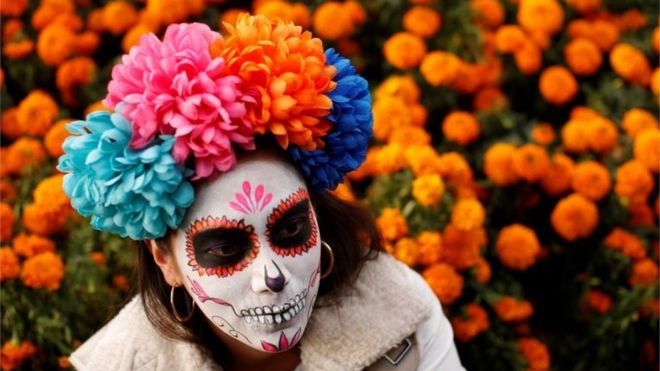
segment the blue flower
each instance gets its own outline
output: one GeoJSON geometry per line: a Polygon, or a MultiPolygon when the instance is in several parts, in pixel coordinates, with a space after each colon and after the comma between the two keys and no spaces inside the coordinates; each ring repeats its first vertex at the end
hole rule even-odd
{"type": "Polygon", "coordinates": [[[75,209],[83,216],[91,216],[91,225],[96,229],[115,233],[135,240],[160,238],[167,232],[167,227],[178,228],[186,210],[194,201],[194,191],[191,185],[185,178],[184,168],[177,164],[171,155],[174,137],[162,136],[143,149],[133,150],[128,147],[132,132],[130,123],[119,113],[110,114],[104,110],[87,115],[86,121],[76,121],[66,127],[74,135],[67,138],[63,145],[65,154],[59,158],[58,169],[65,173],[63,188],[75,209]]]}
{"type": "Polygon", "coordinates": [[[321,150],[305,151],[294,145],[290,146],[289,153],[304,173],[310,180],[312,189],[317,192],[327,189],[333,189],[342,181],[346,174],[356,169],[365,160],[368,141],[372,134],[373,119],[371,105],[371,98],[367,81],[358,75],[348,59],[341,56],[331,49],[325,51],[327,64],[333,65],[338,72],[335,76],[336,88],[327,95],[333,101],[333,107],[327,118],[334,126],[323,139],[326,146],[321,150]]]}

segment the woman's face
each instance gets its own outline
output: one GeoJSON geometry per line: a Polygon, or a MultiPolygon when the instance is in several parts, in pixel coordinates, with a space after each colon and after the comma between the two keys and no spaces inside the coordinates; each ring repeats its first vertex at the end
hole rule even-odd
{"type": "Polygon", "coordinates": [[[308,322],[319,289],[321,239],[317,221],[303,180],[293,166],[267,152],[253,155],[215,180],[201,186],[197,191],[194,205],[189,209],[180,229],[174,236],[174,251],[176,263],[186,288],[204,314],[221,331],[251,347],[266,352],[280,352],[289,349],[299,341],[308,322]]]}

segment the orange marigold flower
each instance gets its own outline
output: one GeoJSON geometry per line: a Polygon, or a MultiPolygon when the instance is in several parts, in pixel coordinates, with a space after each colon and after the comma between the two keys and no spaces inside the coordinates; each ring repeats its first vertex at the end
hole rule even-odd
{"type": "Polygon", "coordinates": [[[636,31],[644,27],[648,24],[648,20],[645,14],[637,9],[628,9],[622,14],[615,18],[614,17],[614,21],[622,32],[632,31],[636,31]]]}
{"type": "Polygon", "coordinates": [[[382,147],[374,156],[374,175],[384,175],[394,173],[399,171],[406,167],[407,163],[406,162],[404,149],[399,144],[389,144],[382,147]]]}
{"type": "Polygon", "coordinates": [[[313,15],[313,22],[314,32],[320,37],[327,40],[336,40],[348,37],[353,32],[354,26],[351,15],[343,5],[342,3],[334,1],[329,1],[321,4],[315,11],[313,15]]]}
{"type": "Polygon", "coordinates": [[[467,185],[473,181],[473,174],[472,169],[464,156],[456,152],[448,152],[438,156],[437,164],[433,164],[445,182],[450,188],[460,188],[467,185]]]}
{"type": "Polygon", "coordinates": [[[46,154],[40,141],[25,137],[21,137],[9,146],[7,152],[3,157],[6,162],[5,169],[9,174],[18,174],[23,170],[29,167],[42,163],[46,158],[46,154]]]}
{"type": "Polygon", "coordinates": [[[570,157],[560,153],[554,153],[552,159],[551,164],[548,170],[541,179],[540,183],[545,192],[550,196],[557,196],[565,192],[570,189],[575,165],[574,161],[570,157]]]}
{"type": "Polygon", "coordinates": [[[72,30],[59,24],[54,24],[47,27],[40,32],[37,42],[37,54],[47,66],[57,66],[63,62],[74,52],[76,45],[76,35],[72,30]]]}
{"type": "Polygon", "coordinates": [[[332,101],[325,94],[334,89],[335,84],[332,80],[335,70],[333,66],[326,67],[323,46],[320,39],[312,37],[311,33],[294,24],[281,21],[272,21],[263,16],[251,16],[242,13],[235,25],[226,25],[228,32],[227,37],[218,39],[211,47],[212,56],[225,58],[227,73],[240,75],[246,83],[255,87],[261,97],[260,104],[249,106],[248,113],[258,133],[271,132],[276,138],[280,146],[286,149],[291,142],[305,150],[312,150],[323,147],[321,138],[330,128],[330,124],[324,119],[332,106],[332,101]]]}
{"type": "Polygon", "coordinates": [[[587,38],[589,38],[603,51],[609,51],[617,42],[619,38],[619,31],[616,26],[616,25],[609,21],[605,20],[595,20],[590,26],[590,30],[591,36],[587,38]]]}
{"type": "Polygon", "coordinates": [[[545,100],[556,105],[562,105],[567,103],[574,98],[578,91],[578,85],[574,76],[565,68],[561,66],[553,66],[544,70],[540,77],[539,86],[540,91],[545,100]]]}
{"type": "Polygon", "coordinates": [[[582,14],[587,14],[595,12],[599,8],[601,4],[601,0],[567,0],[566,3],[573,7],[577,11],[582,14]]]}
{"type": "Polygon", "coordinates": [[[578,154],[583,154],[588,151],[590,142],[588,126],[589,124],[589,120],[581,119],[572,119],[564,125],[561,130],[562,145],[566,151],[578,154]]]}
{"type": "Polygon", "coordinates": [[[404,155],[407,163],[410,167],[415,175],[416,176],[420,176],[430,174],[439,174],[439,160],[440,158],[437,152],[429,145],[414,145],[405,149],[404,155]]]}
{"type": "Polygon", "coordinates": [[[636,261],[647,257],[647,253],[646,248],[639,237],[619,227],[615,227],[603,240],[603,244],[610,248],[618,251],[636,261]]]}
{"type": "Polygon", "coordinates": [[[549,35],[553,35],[560,31],[563,25],[564,17],[564,13],[559,3],[555,0],[521,0],[518,8],[517,19],[519,24],[525,29],[532,31],[539,31],[549,35]]]}
{"type": "Polygon", "coordinates": [[[2,53],[9,59],[18,59],[23,58],[31,54],[34,49],[34,41],[27,39],[22,40],[8,43],[5,43],[2,47],[2,53]]]}
{"type": "Polygon", "coordinates": [[[14,0],[12,1],[4,1],[0,9],[0,15],[7,17],[17,17],[21,16],[28,6],[28,0],[14,0]]]}
{"type": "Polygon", "coordinates": [[[443,305],[451,304],[452,303],[459,298],[462,292],[464,280],[462,276],[455,271],[451,266],[445,263],[437,263],[423,271],[422,275],[434,292],[438,297],[443,305]]]}
{"type": "Polygon", "coordinates": [[[593,201],[599,201],[611,191],[611,178],[608,169],[600,163],[591,160],[580,162],[574,169],[571,186],[572,186],[573,190],[593,201]]]}
{"type": "Polygon", "coordinates": [[[420,71],[425,80],[430,84],[434,86],[446,86],[452,84],[458,75],[459,69],[462,62],[457,56],[448,52],[437,50],[427,54],[421,62],[420,71]]]}
{"type": "Polygon", "coordinates": [[[425,57],[427,50],[426,45],[421,37],[409,32],[397,32],[385,41],[383,48],[383,53],[387,61],[395,67],[401,69],[409,69],[417,67],[425,57]]]}
{"type": "Polygon", "coordinates": [[[457,72],[455,77],[450,85],[454,90],[462,94],[473,94],[482,84],[482,71],[486,69],[486,66],[482,64],[474,64],[461,61],[458,66],[457,72]]]}
{"type": "Polygon", "coordinates": [[[271,0],[269,1],[258,1],[253,4],[254,14],[258,15],[262,15],[268,18],[275,20],[279,19],[288,22],[293,22],[293,5],[289,3],[282,0],[271,0]]]}
{"type": "Polygon", "coordinates": [[[445,189],[444,183],[439,175],[435,174],[430,174],[417,177],[412,184],[412,195],[418,204],[428,207],[434,207],[439,203],[444,193],[445,189]]]}
{"type": "Polygon", "coordinates": [[[385,96],[390,96],[402,99],[406,103],[410,104],[418,102],[421,94],[419,86],[412,75],[391,75],[381,83],[374,93],[376,100],[380,99],[385,96]]]}
{"type": "Polygon", "coordinates": [[[429,266],[439,261],[442,255],[443,250],[442,235],[436,231],[423,231],[416,237],[416,241],[418,249],[418,263],[425,266],[429,266]]]}
{"type": "Polygon", "coordinates": [[[348,180],[344,180],[344,182],[339,184],[334,190],[331,190],[332,194],[343,201],[352,202],[358,201],[352,190],[351,184],[348,180]]]}
{"type": "Polygon", "coordinates": [[[485,174],[491,181],[500,186],[507,186],[515,183],[520,179],[513,165],[513,159],[516,153],[516,146],[512,145],[512,144],[500,142],[490,147],[484,154],[484,166],[483,170],[485,174]]]}
{"type": "Polygon", "coordinates": [[[356,25],[360,25],[364,23],[367,19],[367,15],[365,10],[361,2],[357,0],[347,0],[342,3],[343,7],[344,5],[345,10],[350,16],[352,22],[356,25]]]}
{"type": "Polygon", "coordinates": [[[599,290],[592,290],[587,291],[585,295],[585,301],[589,309],[601,314],[607,313],[610,309],[612,305],[612,298],[605,293],[599,290]]]}
{"type": "Polygon", "coordinates": [[[513,155],[513,168],[519,177],[529,182],[535,182],[541,179],[547,172],[550,166],[550,162],[548,154],[545,148],[536,144],[528,143],[516,149],[513,155]]]}
{"type": "Polygon", "coordinates": [[[485,220],[485,210],[482,204],[476,198],[465,198],[457,201],[452,210],[451,219],[451,224],[461,230],[468,231],[482,226],[485,220]]]}
{"type": "MultiPolygon", "coordinates": [[[[0,201],[12,201],[16,198],[17,194],[16,188],[9,179],[0,179],[0,201]]],[[[2,217],[0,213],[0,218],[2,217]]],[[[0,237],[0,241],[2,240],[0,237]]],[[[4,223],[4,221],[1,222],[4,223]]]]}
{"type": "Polygon", "coordinates": [[[402,238],[397,240],[394,246],[393,254],[398,260],[411,267],[417,265],[417,258],[419,253],[417,244],[415,240],[410,238],[402,238]]]}
{"type": "Polygon", "coordinates": [[[594,151],[600,153],[606,153],[612,150],[616,144],[618,139],[618,129],[613,122],[603,117],[599,116],[588,121],[588,125],[586,125],[586,133],[588,140],[589,147],[594,151]]]}
{"type": "Polygon", "coordinates": [[[17,118],[18,108],[16,107],[9,108],[5,108],[2,113],[0,128],[2,135],[8,138],[14,139],[20,137],[23,133],[23,129],[18,122],[17,118]]]}
{"type": "Polygon", "coordinates": [[[624,130],[630,137],[635,138],[638,133],[647,129],[655,129],[659,128],[659,123],[657,118],[647,111],[639,108],[632,108],[625,113],[622,119],[622,125],[624,130]]]}
{"type": "Polygon", "coordinates": [[[446,138],[459,144],[465,146],[475,141],[479,137],[480,131],[480,125],[475,116],[469,112],[459,111],[455,111],[447,115],[444,119],[442,125],[442,132],[446,138]]]}
{"type": "Polygon", "coordinates": [[[493,306],[493,308],[498,316],[505,322],[517,322],[524,321],[530,318],[534,311],[532,304],[526,300],[519,300],[510,296],[505,296],[498,300],[493,306]]]}
{"type": "Polygon", "coordinates": [[[528,337],[526,338],[522,338],[517,341],[518,348],[528,364],[527,370],[532,371],[545,371],[549,370],[551,362],[550,354],[545,344],[534,338],[528,337]]]}
{"type": "Polygon", "coordinates": [[[631,286],[652,286],[658,284],[659,272],[658,264],[655,261],[648,258],[643,259],[633,263],[631,276],[629,278],[629,282],[631,286]]]}
{"type": "Polygon", "coordinates": [[[397,208],[384,208],[376,221],[379,230],[381,234],[386,241],[393,241],[403,237],[408,233],[408,225],[405,218],[397,208]]]}
{"type": "Polygon", "coordinates": [[[422,128],[414,126],[408,126],[404,127],[400,127],[394,129],[389,137],[388,143],[395,143],[401,145],[402,147],[417,146],[421,146],[430,145],[431,141],[431,138],[428,132],[422,128]]]}
{"type": "Polygon", "coordinates": [[[35,355],[37,350],[31,341],[27,340],[22,341],[20,344],[16,344],[11,340],[7,340],[2,347],[1,351],[0,360],[3,370],[10,370],[18,368],[25,360],[35,355]]]}
{"type": "Polygon", "coordinates": [[[621,197],[626,198],[628,204],[636,205],[645,203],[654,188],[654,178],[648,169],[639,161],[633,159],[623,164],[617,169],[616,174],[615,193],[621,197]]]}
{"type": "Polygon", "coordinates": [[[435,35],[439,30],[442,23],[440,14],[435,10],[429,7],[423,6],[414,6],[404,13],[402,23],[405,30],[424,38],[429,38],[435,35]]]}
{"type": "Polygon", "coordinates": [[[64,273],[64,265],[61,257],[51,252],[46,252],[32,256],[25,260],[21,273],[21,279],[25,286],[36,289],[45,288],[49,291],[53,291],[59,289],[64,273]]]}
{"type": "Polygon", "coordinates": [[[73,13],[64,13],[56,16],[49,25],[53,25],[56,24],[61,25],[75,32],[79,32],[83,27],[83,23],[82,19],[73,13]]]}
{"type": "Polygon", "coordinates": [[[119,274],[114,276],[112,281],[114,286],[123,291],[128,291],[129,287],[128,282],[128,280],[125,275],[119,274]]]}
{"type": "Polygon", "coordinates": [[[73,210],[67,197],[62,189],[62,185],[64,174],[56,174],[41,181],[33,191],[34,203],[26,205],[23,215],[23,224],[27,230],[40,235],[48,235],[63,227],[69,217],[73,214],[73,210]]]}
{"type": "Polygon", "coordinates": [[[503,108],[508,106],[508,101],[506,96],[501,89],[495,86],[487,86],[482,88],[474,95],[473,102],[473,106],[474,110],[478,111],[483,110],[487,110],[503,108]]]}
{"type": "Polygon", "coordinates": [[[55,243],[51,240],[47,238],[36,235],[29,235],[22,233],[15,237],[12,243],[12,247],[17,254],[24,257],[28,257],[45,252],[54,252],[56,248],[55,243]]]}
{"type": "Polygon", "coordinates": [[[558,202],[551,214],[551,222],[555,230],[560,236],[569,241],[574,241],[577,239],[589,236],[593,231],[597,225],[599,220],[599,212],[597,206],[591,201],[580,194],[574,193],[564,198],[558,202]]]}
{"type": "Polygon", "coordinates": [[[597,45],[590,40],[585,38],[578,38],[569,42],[564,49],[564,57],[570,69],[578,76],[590,76],[598,71],[602,64],[602,57],[601,52],[597,45]]]}
{"type": "Polygon", "coordinates": [[[653,48],[656,52],[660,52],[660,27],[655,27],[653,30],[651,40],[651,44],[653,48]]]}
{"type": "Polygon", "coordinates": [[[36,30],[41,30],[55,21],[59,17],[65,14],[73,14],[75,10],[75,5],[72,0],[49,0],[47,1],[41,1],[41,3],[32,15],[31,21],[33,26],[36,30]]]}
{"type": "Polygon", "coordinates": [[[99,266],[104,266],[108,263],[106,257],[103,252],[97,251],[95,251],[90,253],[90,260],[94,263],[99,266]]]}
{"type": "Polygon", "coordinates": [[[536,73],[541,68],[543,61],[542,53],[538,46],[533,42],[529,40],[525,40],[522,44],[522,46],[514,52],[514,59],[516,66],[522,74],[530,75],[536,73]]]}
{"type": "Polygon", "coordinates": [[[16,118],[24,133],[34,136],[42,136],[48,131],[59,111],[57,104],[49,94],[41,90],[34,90],[18,104],[18,110],[16,118]]]}
{"type": "Polygon", "coordinates": [[[67,124],[73,120],[70,119],[63,119],[56,122],[49,130],[46,134],[44,138],[44,143],[46,150],[50,156],[57,158],[63,154],[62,144],[67,137],[71,135],[66,128],[67,124]]]}
{"type": "Polygon", "coordinates": [[[19,276],[20,268],[20,263],[18,258],[15,252],[11,248],[7,247],[0,247],[0,281],[3,281],[17,278],[19,276]]]}
{"type": "Polygon", "coordinates": [[[477,265],[480,258],[480,250],[487,242],[485,231],[481,226],[472,230],[465,231],[452,224],[448,224],[445,228],[442,235],[443,241],[443,255],[442,260],[457,270],[465,270],[473,267],[477,265]]]}
{"type": "Polygon", "coordinates": [[[492,270],[490,265],[487,260],[480,256],[477,260],[477,262],[474,268],[475,280],[480,283],[484,284],[491,280],[492,274],[492,270]]]}
{"type": "Polygon", "coordinates": [[[628,206],[629,216],[628,223],[632,226],[653,226],[656,224],[652,209],[647,204],[643,203],[639,203],[637,204],[631,204],[628,206]]]}
{"type": "Polygon", "coordinates": [[[499,27],[504,22],[505,16],[505,12],[504,8],[500,2],[496,0],[470,0],[470,7],[473,14],[476,19],[476,23],[484,27],[493,29],[499,27]]]}
{"type": "Polygon", "coordinates": [[[68,357],[64,356],[62,356],[58,358],[58,366],[63,369],[67,369],[71,367],[71,364],[68,357]]]}
{"type": "Polygon", "coordinates": [[[85,55],[90,55],[94,53],[98,48],[100,44],[100,38],[98,34],[91,31],[87,31],[80,34],[76,37],[75,51],[80,54],[85,55]]]}
{"type": "Polygon", "coordinates": [[[541,251],[541,246],[534,231],[530,228],[520,224],[513,224],[503,228],[500,232],[496,242],[496,250],[502,264],[507,267],[514,270],[525,270],[534,264],[541,251]]]}
{"type": "Polygon", "coordinates": [[[93,76],[96,72],[96,65],[93,59],[84,56],[72,58],[62,63],[58,68],[56,74],[56,85],[62,94],[64,102],[73,106],[77,101],[77,88],[91,82],[93,76]]]}
{"type": "Polygon", "coordinates": [[[390,135],[396,128],[405,127],[413,125],[412,116],[409,109],[410,105],[401,98],[393,96],[382,96],[375,101],[372,109],[374,122],[373,127],[374,137],[382,141],[388,141],[390,135]]]}
{"type": "Polygon", "coordinates": [[[547,145],[551,143],[555,140],[556,134],[554,129],[552,125],[548,123],[539,123],[532,128],[531,135],[534,141],[541,145],[547,145]]]}
{"type": "Polygon", "coordinates": [[[497,29],[495,36],[495,42],[497,50],[503,53],[513,53],[519,50],[523,47],[525,42],[528,41],[527,37],[520,27],[516,25],[505,25],[497,29]]]}
{"type": "Polygon", "coordinates": [[[651,75],[651,66],[643,53],[632,45],[620,43],[613,47],[609,57],[610,64],[616,73],[629,83],[643,86],[647,86],[649,83],[651,75]]]}
{"type": "Polygon", "coordinates": [[[173,0],[147,0],[146,13],[155,21],[163,25],[177,23],[184,21],[192,15],[201,14],[205,7],[205,3],[200,0],[191,0],[187,1],[173,0]]]}
{"type": "Polygon", "coordinates": [[[469,303],[465,311],[465,316],[455,316],[451,318],[451,324],[454,331],[454,335],[456,339],[462,342],[468,342],[482,332],[488,329],[490,325],[489,322],[488,315],[484,308],[475,303],[469,303]]]}
{"type": "Polygon", "coordinates": [[[635,159],[639,161],[653,173],[658,173],[660,170],[660,129],[656,128],[654,129],[647,129],[641,132],[635,137],[633,149],[635,159]]]}
{"type": "Polygon", "coordinates": [[[8,42],[14,40],[15,37],[18,36],[20,32],[24,29],[23,23],[18,19],[9,19],[3,22],[2,31],[2,42],[8,42]]]}

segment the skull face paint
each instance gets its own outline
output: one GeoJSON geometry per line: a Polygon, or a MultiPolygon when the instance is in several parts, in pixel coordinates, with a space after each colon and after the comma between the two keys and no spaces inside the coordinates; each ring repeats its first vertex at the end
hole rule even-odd
{"type": "Polygon", "coordinates": [[[281,352],[295,346],[302,336],[317,294],[321,251],[318,224],[303,179],[292,166],[283,160],[257,153],[247,157],[234,168],[211,182],[201,185],[197,191],[195,204],[189,209],[180,230],[174,234],[175,257],[186,288],[204,314],[221,331],[251,347],[266,352],[281,352]]]}

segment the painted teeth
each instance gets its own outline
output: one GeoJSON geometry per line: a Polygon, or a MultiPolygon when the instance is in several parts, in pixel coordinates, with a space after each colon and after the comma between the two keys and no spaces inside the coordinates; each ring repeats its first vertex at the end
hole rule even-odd
{"type": "Polygon", "coordinates": [[[246,310],[241,310],[240,314],[245,319],[248,324],[254,323],[267,324],[279,324],[290,320],[305,308],[306,301],[305,292],[299,294],[288,302],[284,303],[281,307],[277,305],[259,307],[246,310]]]}

